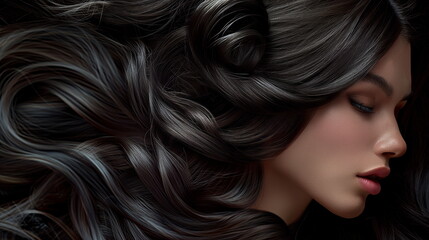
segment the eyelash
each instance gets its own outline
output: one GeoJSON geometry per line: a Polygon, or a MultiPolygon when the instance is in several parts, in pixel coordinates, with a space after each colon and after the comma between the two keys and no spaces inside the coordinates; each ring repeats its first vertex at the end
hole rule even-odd
{"type": "Polygon", "coordinates": [[[369,114],[374,112],[374,108],[372,107],[367,106],[353,99],[350,99],[350,101],[351,105],[357,109],[359,111],[366,114],[369,114]]]}

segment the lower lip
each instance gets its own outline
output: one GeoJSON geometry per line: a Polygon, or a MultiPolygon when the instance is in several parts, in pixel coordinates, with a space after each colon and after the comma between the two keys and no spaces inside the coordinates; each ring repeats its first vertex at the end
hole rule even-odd
{"type": "Polygon", "coordinates": [[[366,178],[358,177],[359,180],[361,184],[365,191],[366,191],[370,194],[375,195],[379,194],[381,190],[381,187],[379,183],[377,182],[366,178]]]}

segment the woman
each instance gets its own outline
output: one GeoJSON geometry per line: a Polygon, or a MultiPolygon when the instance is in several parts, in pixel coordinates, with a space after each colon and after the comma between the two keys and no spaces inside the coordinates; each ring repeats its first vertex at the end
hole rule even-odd
{"type": "MultiPolygon", "coordinates": [[[[380,181],[388,176],[390,160],[405,154],[406,146],[396,122],[395,115],[404,105],[411,90],[409,28],[406,15],[407,6],[391,1],[270,1],[245,0],[231,1],[148,0],[136,1],[65,1],[39,0],[31,5],[18,2],[8,3],[2,9],[3,26],[0,33],[1,99],[1,207],[0,220],[3,238],[58,239],[286,239],[295,234],[301,238],[302,229],[318,226],[311,221],[317,217],[308,206],[313,201],[342,218],[355,218],[363,212],[367,196],[380,193],[380,181]]],[[[357,237],[387,231],[401,238],[410,227],[376,226],[372,229],[368,225],[357,237]]],[[[416,221],[421,240],[428,225],[426,216],[405,211],[399,216],[427,221],[416,221]]],[[[418,209],[411,203],[398,205],[399,209],[418,209]]]]}

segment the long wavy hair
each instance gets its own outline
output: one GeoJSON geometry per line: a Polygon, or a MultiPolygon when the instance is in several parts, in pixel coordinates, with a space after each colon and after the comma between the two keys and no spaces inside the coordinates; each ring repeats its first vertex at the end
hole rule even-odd
{"type": "MultiPolygon", "coordinates": [[[[255,210],[249,208],[258,195],[262,178],[260,162],[281,152],[305,126],[313,109],[326,103],[337,94],[363,77],[383,55],[400,34],[408,36],[407,6],[390,1],[368,0],[317,1],[303,0],[286,1],[272,0],[86,0],[36,0],[31,2],[20,0],[3,2],[0,8],[0,239],[213,239],[286,239],[290,235],[284,222],[274,214],[255,210]]],[[[392,225],[375,225],[375,231],[383,236],[402,236],[408,229],[392,225]]],[[[426,222],[418,222],[423,228],[428,226],[427,218],[406,210],[396,216],[423,217],[426,222]]],[[[415,209],[413,203],[401,203],[398,209],[415,209]]]]}

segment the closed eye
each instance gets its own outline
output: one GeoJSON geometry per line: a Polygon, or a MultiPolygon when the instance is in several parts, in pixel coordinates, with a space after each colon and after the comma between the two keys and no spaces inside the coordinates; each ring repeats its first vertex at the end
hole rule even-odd
{"type": "Polygon", "coordinates": [[[367,106],[364,104],[357,101],[353,99],[350,99],[350,104],[357,110],[363,113],[365,113],[369,114],[374,112],[374,108],[369,106],[367,106]]]}

